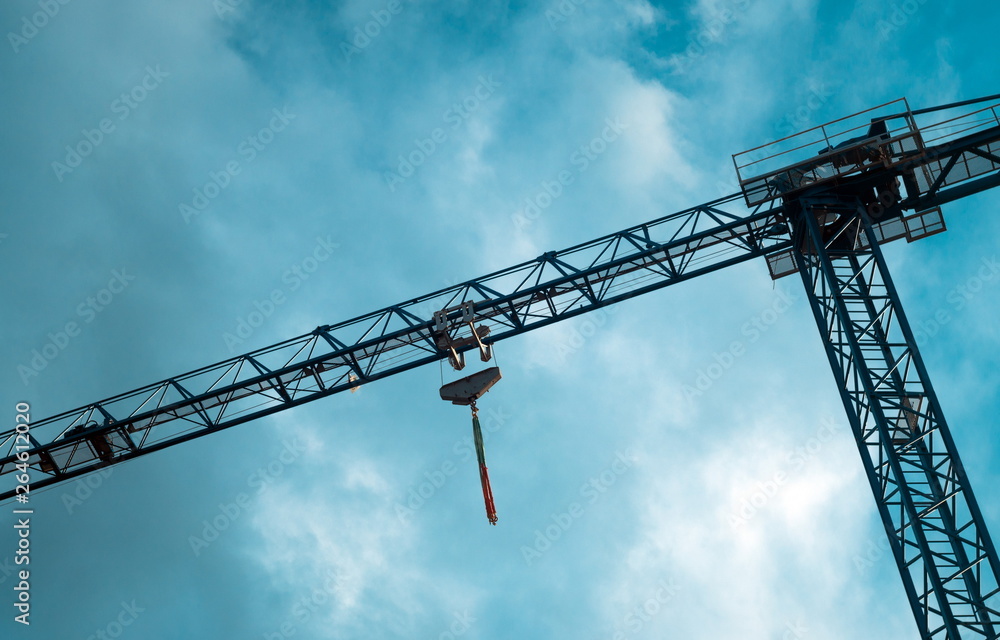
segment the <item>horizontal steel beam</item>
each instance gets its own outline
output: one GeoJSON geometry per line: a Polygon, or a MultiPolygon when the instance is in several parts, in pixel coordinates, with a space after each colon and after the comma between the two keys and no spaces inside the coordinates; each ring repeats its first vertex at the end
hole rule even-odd
{"type": "MultiPolygon", "coordinates": [[[[523,264],[334,325],[321,326],[308,334],[33,423],[31,431],[36,440],[29,453],[34,488],[45,487],[83,474],[324,397],[448,357],[448,345],[460,345],[459,352],[474,348],[473,325],[489,344],[738,263],[790,248],[780,206],[748,212],[736,194],[557,252],[551,252],[523,264]]],[[[0,461],[0,477],[5,482],[0,501],[14,496],[15,432],[11,429],[0,436],[8,455],[0,461]]]]}

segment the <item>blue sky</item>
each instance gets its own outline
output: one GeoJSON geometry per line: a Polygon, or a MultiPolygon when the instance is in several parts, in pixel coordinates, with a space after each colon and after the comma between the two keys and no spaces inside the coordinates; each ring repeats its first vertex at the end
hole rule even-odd
{"type": "MultiPolygon", "coordinates": [[[[905,95],[916,108],[998,93],[995,62],[982,48],[994,38],[1000,9],[991,2],[646,2],[254,2],[88,3],[72,0],[26,27],[46,2],[6,2],[1,9],[3,78],[0,249],[3,285],[0,405],[9,417],[20,400],[45,417],[412,297],[736,191],[730,154],[905,95]],[[229,336],[277,289],[283,301],[238,344],[229,336]],[[565,170],[574,178],[548,206],[526,219],[525,207],[565,170]],[[81,329],[30,375],[24,368],[70,321],[81,329]],[[612,122],[617,128],[605,151],[583,162],[578,153],[612,122]],[[420,166],[400,166],[417,149],[420,166]]],[[[30,632],[0,616],[3,637],[88,638],[102,632],[137,638],[718,638],[913,638],[914,628],[799,280],[771,281],[761,261],[722,271],[500,344],[496,351],[505,377],[481,403],[499,526],[487,526],[469,437],[469,413],[438,400],[441,370],[426,368],[180,446],[35,496],[32,566],[34,607],[30,632]],[[702,395],[682,392],[735,340],[747,349],[702,395]],[[761,491],[772,494],[751,512],[743,505],[761,491]]],[[[997,256],[999,193],[986,193],[947,206],[948,233],[885,250],[912,324],[925,327],[923,353],[988,523],[1000,533],[1000,454],[992,425],[999,410],[1000,276],[982,268],[997,256]],[[927,325],[943,309],[949,321],[927,325]]],[[[0,537],[0,561],[13,555],[15,539],[9,527],[0,537]]],[[[0,563],[0,584],[9,598],[14,579],[0,563]]]]}

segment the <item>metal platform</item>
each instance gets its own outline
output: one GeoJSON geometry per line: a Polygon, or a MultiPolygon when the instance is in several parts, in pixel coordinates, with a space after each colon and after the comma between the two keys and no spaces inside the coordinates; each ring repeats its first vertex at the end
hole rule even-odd
{"type": "Polygon", "coordinates": [[[905,97],[734,155],[733,160],[748,207],[753,207],[809,187],[837,181],[862,172],[873,166],[890,167],[925,147],[905,97]]]}

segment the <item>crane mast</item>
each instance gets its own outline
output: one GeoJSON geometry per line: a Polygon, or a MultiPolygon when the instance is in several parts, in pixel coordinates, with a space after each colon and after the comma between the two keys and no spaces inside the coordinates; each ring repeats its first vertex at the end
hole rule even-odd
{"type": "Polygon", "coordinates": [[[924,365],[913,334],[904,315],[871,224],[858,211],[857,202],[806,198],[795,231],[803,240],[795,254],[803,267],[800,271],[841,395],[904,587],[922,638],[996,638],[1000,627],[1000,563],[924,365]],[[818,220],[840,206],[845,213],[833,236],[825,238],[818,220]],[[845,236],[858,248],[837,247],[845,236]]]}
{"type": "MultiPolygon", "coordinates": [[[[882,254],[881,245],[902,238],[911,242],[946,230],[940,205],[1000,185],[1000,117],[995,106],[977,107],[1000,96],[990,97],[912,112],[905,100],[896,101],[734,156],[740,192],[463,283],[209,366],[35,422],[28,453],[33,488],[44,487],[445,358],[462,369],[466,352],[479,348],[485,361],[496,342],[735,264],[763,256],[773,279],[800,274],[922,639],[1000,638],[1000,562],[882,254]],[[975,105],[957,117],[942,119],[939,114],[975,105]],[[933,117],[929,125],[916,124],[923,114],[933,117]]],[[[0,501],[14,497],[18,459],[13,428],[0,435],[0,501]]],[[[489,513],[492,501],[483,483],[489,513]]]]}
{"type": "Polygon", "coordinates": [[[910,241],[945,231],[939,204],[957,196],[940,188],[950,183],[993,185],[1000,167],[1000,143],[989,129],[953,139],[952,131],[1000,123],[993,107],[921,131],[904,101],[904,113],[872,118],[869,110],[859,124],[840,122],[831,132],[820,127],[772,144],[759,158],[736,164],[741,176],[750,168],[753,175],[740,180],[748,204],[780,199],[791,228],[793,248],[790,258],[802,279],[838,387],[921,638],[997,638],[1000,631],[1000,562],[892,281],[880,245],[902,235],[910,241]],[[784,148],[809,148],[813,141],[826,143],[819,154],[790,165],[784,148]],[[949,140],[929,149],[923,138],[936,135],[949,140]],[[761,172],[759,168],[775,158],[782,166],[761,172]],[[907,207],[917,210],[910,216],[902,214],[907,207]]]}

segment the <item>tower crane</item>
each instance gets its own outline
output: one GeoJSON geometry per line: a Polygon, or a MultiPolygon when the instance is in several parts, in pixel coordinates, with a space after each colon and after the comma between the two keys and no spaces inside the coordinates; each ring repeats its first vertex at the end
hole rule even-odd
{"type": "MultiPolygon", "coordinates": [[[[464,367],[465,353],[477,349],[485,362],[496,342],[739,263],[764,257],[772,279],[800,274],[921,639],[1000,638],[1000,561],[887,268],[881,245],[904,237],[909,243],[946,230],[941,205],[1000,185],[1000,95],[913,111],[903,98],[732,156],[740,186],[739,192],[560,251],[343,322],[321,326],[301,336],[34,422],[27,438],[11,429],[0,435],[0,501],[22,493],[14,481],[28,467],[35,490],[436,361],[449,360],[456,369],[464,367]]],[[[500,377],[498,369],[470,390],[442,389],[442,397],[475,408],[475,397],[500,377]]],[[[488,513],[493,503],[480,456],[488,513]]]]}

